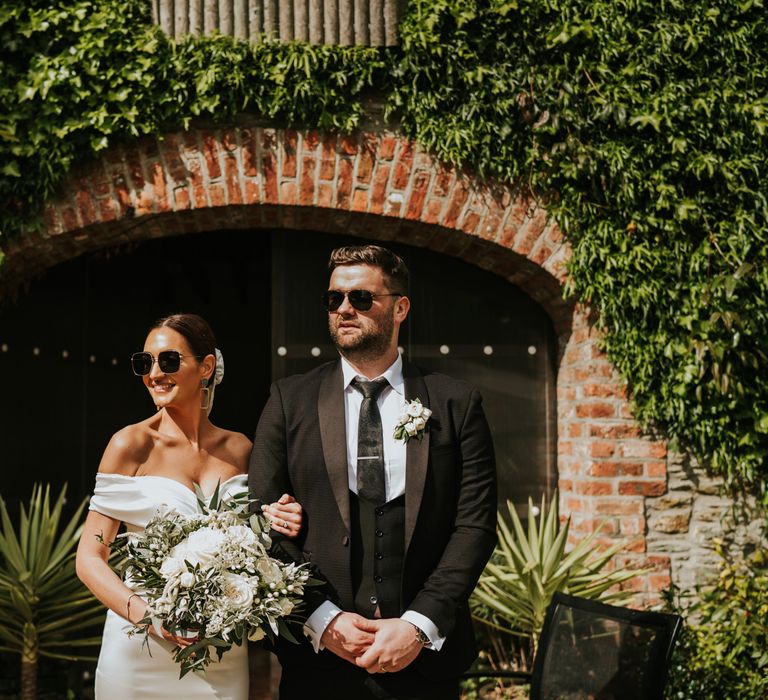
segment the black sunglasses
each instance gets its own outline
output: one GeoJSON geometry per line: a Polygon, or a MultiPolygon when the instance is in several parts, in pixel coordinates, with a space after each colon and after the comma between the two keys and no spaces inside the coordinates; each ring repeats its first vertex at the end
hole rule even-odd
{"type": "Polygon", "coordinates": [[[156,359],[150,352],[140,352],[134,353],[131,357],[131,366],[134,373],[139,376],[144,376],[149,374],[155,361],[157,362],[160,369],[164,374],[171,374],[176,372],[180,369],[181,359],[184,357],[194,357],[201,360],[199,356],[190,355],[186,356],[175,350],[166,350],[159,353],[156,359]]]}
{"type": "Polygon", "coordinates": [[[375,294],[367,290],[352,290],[346,293],[338,290],[332,290],[326,291],[323,295],[323,305],[327,312],[335,312],[342,304],[346,296],[351,306],[358,311],[367,311],[371,309],[374,299],[378,297],[398,296],[404,296],[399,293],[379,294],[375,294]]]}

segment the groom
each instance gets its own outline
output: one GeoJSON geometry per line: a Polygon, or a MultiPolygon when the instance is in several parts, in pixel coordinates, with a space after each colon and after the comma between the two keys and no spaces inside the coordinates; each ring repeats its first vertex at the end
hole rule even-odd
{"type": "Polygon", "coordinates": [[[398,351],[398,330],[409,314],[408,271],[402,259],[384,247],[369,245],[335,249],[330,258],[331,279],[324,297],[331,337],[341,357],[304,374],[276,381],[258,424],[250,466],[250,490],[264,502],[273,502],[284,492],[292,493],[304,508],[305,522],[299,538],[281,542],[295,559],[313,563],[328,583],[308,590],[305,631],[308,640],[298,645],[281,641],[276,649],[283,669],[280,700],[332,699],[337,700],[454,700],[459,698],[459,676],[477,656],[467,600],[495,544],[496,479],[492,442],[478,392],[463,382],[404,363],[398,351]],[[403,429],[406,401],[417,419],[403,429]]]}

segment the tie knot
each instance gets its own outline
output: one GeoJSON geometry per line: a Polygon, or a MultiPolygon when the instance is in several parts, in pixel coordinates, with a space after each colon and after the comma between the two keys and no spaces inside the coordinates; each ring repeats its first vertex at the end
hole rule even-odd
{"type": "Polygon", "coordinates": [[[385,378],[382,377],[371,381],[364,380],[356,378],[352,380],[351,385],[357,390],[362,393],[365,399],[371,399],[376,400],[380,394],[389,383],[385,378]]]}

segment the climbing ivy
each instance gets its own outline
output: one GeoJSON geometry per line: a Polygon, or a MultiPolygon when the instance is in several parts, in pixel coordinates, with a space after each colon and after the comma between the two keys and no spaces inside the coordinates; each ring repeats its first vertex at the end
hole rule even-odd
{"type": "Polygon", "coordinates": [[[764,489],[768,443],[768,377],[765,372],[768,334],[768,206],[766,201],[768,104],[768,15],[761,1],[707,0],[516,0],[424,0],[416,2],[403,28],[403,53],[392,101],[406,129],[439,156],[455,163],[472,163],[491,176],[512,180],[545,199],[573,247],[568,291],[596,307],[607,354],[629,382],[638,418],[658,425],[704,457],[733,483],[750,482],[764,489]]]}
{"type": "Polygon", "coordinates": [[[30,214],[37,213],[77,159],[85,160],[119,140],[186,127],[196,118],[226,120],[241,112],[252,112],[281,123],[312,125],[323,129],[354,130],[362,116],[361,95],[384,70],[384,57],[377,49],[270,43],[247,44],[227,37],[191,38],[175,43],[149,21],[149,0],[2,0],[0,7],[0,202],[0,237],[17,235],[35,224],[30,214]]]}
{"type": "Polygon", "coordinates": [[[658,427],[706,460],[733,485],[751,485],[768,501],[768,377],[765,372],[768,331],[768,204],[766,200],[768,103],[768,13],[761,0],[411,0],[401,31],[401,47],[389,50],[268,43],[249,45],[223,37],[193,38],[175,43],[149,24],[145,0],[3,0],[0,11],[0,234],[8,239],[34,227],[34,216],[77,158],[87,158],[119,140],[184,127],[197,117],[225,121],[244,111],[280,124],[350,131],[359,126],[369,92],[385,97],[389,116],[438,158],[511,183],[548,206],[573,247],[568,292],[594,306],[608,356],[628,381],[639,420],[658,427]]]}

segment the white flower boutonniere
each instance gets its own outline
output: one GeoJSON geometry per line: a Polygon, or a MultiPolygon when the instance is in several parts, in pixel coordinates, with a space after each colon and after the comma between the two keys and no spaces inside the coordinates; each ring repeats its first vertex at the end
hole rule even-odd
{"type": "Polygon", "coordinates": [[[395,439],[402,440],[407,443],[409,439],[414,438],[422,439],[426,426],[427,422],[432,414],[430,409],[422,405],[421,400],[417,398],[413,400],[406,402],[402,410],[398,423],[395,428],[394,435],[395,439]]]}

